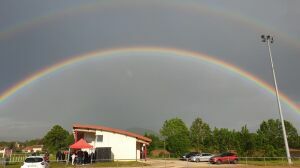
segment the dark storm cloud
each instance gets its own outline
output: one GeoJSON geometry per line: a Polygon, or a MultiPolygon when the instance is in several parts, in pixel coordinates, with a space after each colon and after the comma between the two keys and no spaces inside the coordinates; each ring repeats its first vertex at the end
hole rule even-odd
{"type": "MultiPolygon", "coordinates": [[[[267,48],[260,40],[260,34],[269,29],[273,32],[276,39],[272,47],[278,79],[280,89],[296,101],[300,101],[299,79],[296,74],[299,70],[299,42],[288,39],[299,39],[300,32],[297,28],[300,24],[294,20],[300,16],[296,2],[272,1],[250,1],[246,2],[234,1],[219,2],[211,1],[189,1],[185,2],[175,1],[128,1],[91,1],[87,2],[79,1],[0,1],[1,23],[0,30],[7,31],[8,28],[23,22],[25,23],[32,18],[58,13],[66,9],[75,9],[47,20],[43,20],[34,26],[17,31],[10,36],[0,39],[1,62],[0,71],[1,82],[0,90],[3,91],[33,73],[45,67],[79,54],[95,50],[131,46],[148,46],[171,47],[202,52],[241,67],[272,84],[272,79],[267,48]],[[83,10],[77,10],[81,4],[88,6],[83,10]]],[[[224,72],[220,73],[214,72],[214,68],[194,65],[193,71],[184,70],[180,67],[188,67],[188,63],[183,62],[176,68],[172,66],[172,71],[165,70],[167,65],[163,60],[149,63],[158,69],[133,64],[138,58],[134,57],[127,60],[123,68],[120,63],[110,62],[104,65],[97,61],[98,68],[78,67],[49,79],[44,79],[28,87],[16,95],[9,103],[2,106],[0,113],[3,118],[2,124],[8,124],[10,129],[20,133],[20,137],[25,137],[18,128],[23,124],[29,122],[36,123],[36,130],[32,134],[41,131],[38,135],[52,124],[59,123],[63,124],[67,127],[74,122],[101,123],[114,127],[126,128],[133,127],[143,127],[158,130],[163,120],[178,115],[184,118],[188,122],[200,113],[202,117],[214,125],[220,127],[238,128],[245,123],[255,128],[262,119],[259,114],[264,114],[262,118],[277,117],[276,108],[273,97],[263,94],[257,87],[248,85],[224,72]],[[227,115],[229,120],[219,121],[221,110],[233,115],[227,115]],[[51,123],[45,124],[36,122],[45,118],[51,119],[51,123]],[[150,123],[145,122],[145,118],[157,121],[154,126],[150,123]],[[232,119],[239,122],[231,123],[232,119]],[[256,106],[258,99],[260,105],[256,106]],[[185,115],[188,110],[189,114],[185,115]]],[[[287,118],[292,119],[295,123],[299,116],[287,109],[287,118]]]]}
{"type": "MultiPolygon", "coordinates": [[[[197,60],[188,60],[172,56],[166,57],[155,57],[151,55],[121,56],[117,58],[102,59],[73,66],[65,69],[59,73],[55,73],[36,82],[14,98],[9,101],[2,110],[2,116],[7,119],[2,122],[12,126],[5,129],[11,132],[18,132],[25,122],[43,129],[48,125],[60,124],[69,129],[73,122],[100,124],[124,129],[134,127],[148,128],[158,131],[164,120],[177,116],[183,118],[187,123],[191,123],[195,116],[202,116],[213,126],[221,127],[238,128],[246,124],[254,131],[261,119],[277,117],[276,109],[274,105],[275,99],[264,90],[237,75],[224,71],[218,67],[205,64],[197,60]],[[50,122],[43,125],[38,124],[45,120],[50,122]]],[[[298,119],[291,117],[295,114],[291,109],[287,109],[288,118],[296,124],[298,119]]]]}

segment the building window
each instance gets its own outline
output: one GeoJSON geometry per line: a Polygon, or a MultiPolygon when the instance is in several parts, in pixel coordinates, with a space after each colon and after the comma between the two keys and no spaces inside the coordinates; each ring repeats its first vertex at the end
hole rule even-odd
{"type": "Polygon", "coordinates": [[[97,142],[103,142],[103,135],[98,135],[96,136],[97,142]]]}

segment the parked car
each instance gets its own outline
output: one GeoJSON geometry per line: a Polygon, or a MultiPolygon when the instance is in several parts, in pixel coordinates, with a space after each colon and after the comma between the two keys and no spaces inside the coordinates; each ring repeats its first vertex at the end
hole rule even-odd
{"type": "Polygon", "coordinates": [[[211,157],[212,157],[214,156],[210,153],[199,153],[201,154],[197,154],[195,155],[190,157],[189,160],[190,161],[194,162],[209,161],[211,157]]]}
{"type": "Polygon", "coordinates": [[[197,155],[195,154],[199,154],[199,152],[191,152],[184,154],[181,158],[181,160],[187,160],[192,156],[197,155]]]}
{"type": "Polygon", "coordinates": [[[216,164],[227,163],[231,163],[236,164],[238,161],[238,156],[236,154],[228,152],[224,152],[226,153],[223,153],[219,155],[211,157],[209,161],[211,162],[209,163],[216,164]]]}
{"type": "Polygon", "coordinates": [[[20,167],[23,168],[34,168],[32,167],[37,168],[49,168],[49,163],[46,161],[45,160],[43,156],[30,156],[26,158],[22,166],[20,167]]]}

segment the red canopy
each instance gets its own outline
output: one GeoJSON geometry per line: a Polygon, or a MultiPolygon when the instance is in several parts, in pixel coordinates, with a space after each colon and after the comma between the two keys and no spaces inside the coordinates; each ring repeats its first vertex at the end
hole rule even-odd
{"type": "Polygon", "coordinates": [[[70,146],[71,149],[76,149],[89,148],[93,148],[93,146],[87,143],[84,139],[80,139],[80,140],[71,145],[70,146]]]}

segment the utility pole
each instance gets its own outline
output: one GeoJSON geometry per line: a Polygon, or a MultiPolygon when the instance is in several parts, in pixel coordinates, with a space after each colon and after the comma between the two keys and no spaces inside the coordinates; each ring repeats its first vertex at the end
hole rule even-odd
{"type": "Polygon", "coordinates": [[[262,41],[262,42],[266,42],[268,47],[270,60],[272,70],[273,74],[274,83],[276,94],[278,108],[280,116],[281,123],[282,127],[284,142],[285,143],[286,155],[288,160],[288,164],[291,165],[292,163],[290,155],[289,147],[287,139],[286,131],[283,116],[282,111],[281,104],[279,96],[278,88],[276,78],[275,70],[274,66],[273,61],[271,50],[270,44],[274,42],[274,38],[272,36],[268,35],[261,35],[262,41]]]}

